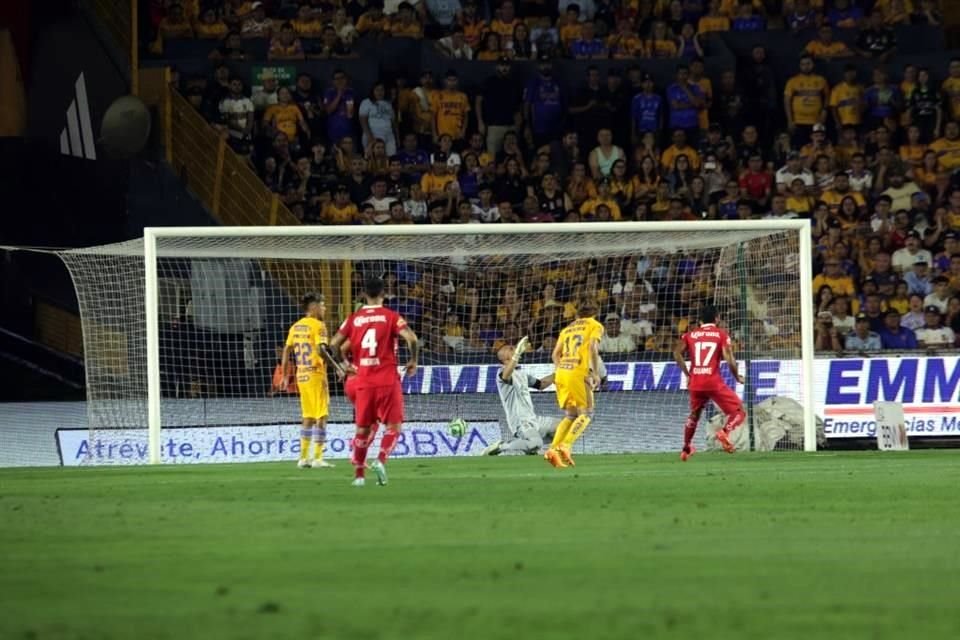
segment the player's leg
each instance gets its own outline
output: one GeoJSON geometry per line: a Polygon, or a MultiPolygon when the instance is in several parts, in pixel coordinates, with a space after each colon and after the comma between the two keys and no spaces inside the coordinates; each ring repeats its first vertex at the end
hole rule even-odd
{"type": "Polygon", "coordinates": [[[302,421],[300,433],[300,449],[298,463],[298,468],[310,468],[310,449],[315,421],[316,407],[316,398],[313,392],[314,382],[310,376],[299,376],[298,381],[298,386],[301,409],[302,421]]]}
{"type": "Polygon", "coordinates": [[[324,459],[325,445],[327,433],[326,429],[327,425],[327,416],[318,419],[313,431],[314,451],[314,457],[312,463],[312,468],[333,468],[335,465],[329,462],[324,459]]]}
{"type": "Polygon", "coordinates": [[[708,399],[705,395],[698,391],[690,390],[689,397],[690,411],[684,425],[683,445],[681,453],[681,460],[686,461],[695,451],[692,441],[697,429],[703,410],[708,399]]]}
{"type": "Polygon", "coordinates": [[[572,388],[573,392],[570,397],[570,402],[576,415],[575,419],[558,449],[562,459],[569,466],[575,466],[572,454],[572,446],[579,439],[591,422],[593,410],[593,393],[584,380],[581,385],[576,385],[572,388]]]}
{"type": "Polygon", "coordinates": [[[366,461],[370,440],[370,426],[376,422],[376,408],[371,389],[357,389],[355,395],[355,422],[356,426],[355,435],[352,443],[353,451],[351,461],[355,470],[354,486],[363,486],[365,477],[366,461]]]}
{"type": "Polygon", "coordinates": [[[329,393],[325,378],[321,379],[316,391],[315,406],[314,425],[312,430],[313,452],[313,458],[310,466],[317,468],[331,468],[333,465],[323,460],[323,456],[325,448],[327,418],[329,411],[329,393]]]}
{"type": "Polygon", "coordinates": [[[563,394],[558,388],[558,401],[565,402],[562,406],[564,410],[564,417],[557,426],[553,439],[550,445],[544,455],[544,459],[549,463],[556,468],[565,468],[568,466],[560,453],[560,449],[563,445],[564,439],[569,432],[578,416],[568,400],[568,395],[566,386],[563,394]]]}
{"type": "Polygon", "coordinates": [[[533,424],[523,424],[512,437],[500,444],[499,453],[537,453],[542,445],[543,442],[540,430],[533,424]]]}
{"type": "Polygon", "coordinates": [[[746,418],[746,414],[743,408],[742,402],[735,392],[726,385],[722,385],[711,392],[711,398],[726,417],[725,425],[716,432],[717,439],[727,453],[733,453],[736,449],[729,437],[730,433],[742,425],[746,418]]]}
{"type": "Polygon", "coordinates": [[[313,418],[303,417],[300,432],[300,449],[297,466],[300,468],[311,468],[309,453],[313,434],[314,422],[313,418]]]}
{"type": "Polygon", "coordinates": [[[569,403],[569,394],[570,388],[567,380],[561,378],[555,380],[555,385],[557,401],[559,406],[564,412],[564,416],[557,425],[555,430],[553,439],[549,448],[553,449],[561,444],[577,415],[567,412],[567,406],[569,403]]]}
{"type": "Polygon", "coordinates": [[[400,437],[403,419],[403,400],[401,387],[399,381],[395,384],[378,390],[377,409],[377,416],[387,425],[381,441],[377,460],[372,466],[378,477],[378,484],[387,485],[387,477],[385,465],[396,444],[400,437]]]}

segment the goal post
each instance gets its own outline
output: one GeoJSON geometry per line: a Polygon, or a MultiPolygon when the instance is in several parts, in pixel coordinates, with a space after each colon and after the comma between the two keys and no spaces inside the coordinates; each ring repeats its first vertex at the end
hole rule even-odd
{"type": "MultiPolygon", "coordinates": [[[[802,408],[802,427],[783,437],[758,439],[758,448],[817,450],[813,381],[812,247],[808,220],[766,220],[457,225],[234,227],[147,227],[142,240],[57,252],[67,265],[77,290],[84,332],[90,435],[143,443],[147,454],[133,462],[185,461],[163,430],[184,433],[194,426],[234,433],[241,427],[286,434],[300,422],[298,398],[271,390],[270,378],[279,371],[273,355],[299,315],[299,297],[316,290],[327,296],[327,327],[332,333],[359,298],[364,275],[384,275],[388,281],[388,302],[406,316],[423,343],[423,366],[414,379],[404,381],[412,452],[418,437],[456,417],[484,426],[484,438],[496,438],[496,424],[506,427],[496,391],[497,348],[529,333],[536,350],[524,358],[523,367],[537,377],[552,371],[549,355],[558,331],[575,314],[574,301],[585,295],[598,298],[608,338],[600,345],[610,382],[599,397],[593,426],[578,444],[588,453],[677,450],[687,409],[685,385],[671,355],[674,342],[704,303],[714,303],[737,344],[751,344],[749,381],[743,388],[746,408],[774,395],[792,397],[802,408]]],[[[353,415],[338,385],[332,383],[330,422],[346,431],[353,415]]],[[[537,413],[560,418],[552,393],[535,393],[537,413]]],[[[709,429],[705,415],[699,437],[709,429]]]]}

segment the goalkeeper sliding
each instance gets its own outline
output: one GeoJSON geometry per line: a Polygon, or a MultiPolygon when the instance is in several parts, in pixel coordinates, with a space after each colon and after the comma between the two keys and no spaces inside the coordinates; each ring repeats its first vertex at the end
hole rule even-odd
{"type": "Polygon", "coordinates": [[[498,352],[498,358],[503,366],[497,375],[497,387],[511,436],[505,440],[494,442],[483,451],[483,455],[498,455],[502,453],[519,452],[527,454],[538,454],[544,439],[554,433],[557,421],[551,418],[538,416],[534,409],[530,389],[545,389],[553,384],[555,375],[551,374],[539,379],[520,369],[519,364],[521,356],[529,347],[529,340],[525,335],[516,346],[504,346],[498,352]]]}

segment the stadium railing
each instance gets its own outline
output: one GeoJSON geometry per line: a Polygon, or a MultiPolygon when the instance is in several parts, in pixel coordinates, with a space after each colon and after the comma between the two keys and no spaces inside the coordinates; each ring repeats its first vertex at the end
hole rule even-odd
{"type": "Polygon", "coordinates": [[[217,221],[225,225],[294,225],[300,223],[275,193],[270,191],[247,163],[230,149],[223,134],[208,123],[183,95],[170,85],[170,69],[143,69],[140,74],[142,99],[150,106],[156,106],[159,117],[155,120],[159,126],[166,160],[188,188],[211,212],[217,221]]]}
{"type": "MultiPolygon", "coordinates": [[[[154,120],[159,124],[166,161],[187,187],[221,224],[253,226],[298,225],[299,221],[275,193],[271,192],[248,164],[227,145],[224,135],[207,122],[202,116],[171,84],[171,75],[168,68],[141,69],[141,96],[147,104],[156,108],[159,116],[154,120]]],[[[299,291],[291,278],[296,273],[296,282],[303,282],[305,272],[327,295],[331,318],[340,317],[351,311],[350,286],[353,269],[349,262],[338,264],[303,262],[298,270],[274,269],[269,261],[264,261],[265,267],[273,273],[279,285],[295,299],[306,292],[299,291]]]]}

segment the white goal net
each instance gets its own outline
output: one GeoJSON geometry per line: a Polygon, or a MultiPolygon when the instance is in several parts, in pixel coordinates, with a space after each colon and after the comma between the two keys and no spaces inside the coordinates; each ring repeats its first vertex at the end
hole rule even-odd
{"type": "MultiPolygon", "coordinates": [[[[279,354],[289,327],[299,316],[298,301],[305,292],[322,292],[326,300],[328,331],[332,334],[358,301],[363,277],[382,274],[387,284],[386,304],[402,313],[420,337],[424,350],[418,375],[404,381],[407,429],[398,455],[476,454],[506,426],[495,385],[498,347],[528,335],[534,348],[521,365],[536,375],[547,375],[554,338],[574,314],[573,301],[588,295],[598,301],[606,335],[600,346],[608,377],[605,390],[597,396],[595,419],[577,447],[588,453],[679,450],[687,407],[685,383],[671,356],[674,344],[705,302],[715,305],[732,336],[747,383],[735,386],[748,409],[772,397],[789,397],[810,408],[809,379],[804,377],[804,356],[811,359],[812,339],[804,340],[803,314],[810,314],[809,263],[801,259],[810,246],[807,226],[794,220],[738,223],[639,223],[425,227],[340,227],[153,229],[144,240],[60,252],[76,284],[84,332],[91,462],[143,462],[149,425],[153,427],[153,444],[165,462],[211,462],[244,459],[293,459],[299,416],[298,398],[278,390],[279,354]],[[462,439],[452,439],[443,427],[452,418],[463,418],[471,428],[462,439]],[[120,443],[131,445],[133,454],[119,456],[120,443]],[[152,389],[148,382],[151,367],[158,375],[152,389]]],[[[329,457],[345,457],[353,410],[331,377],[329,457]]],[[[743,427],[743,446],[804,449],[804,429],[773,438],[759,437],[752,417],[743,427]]],[[[538,413],[560,418],[552,392],[533,394],[538,413]]],[[[710,413],[702,420],[697,442],[703,445],[710,413]]]]}

